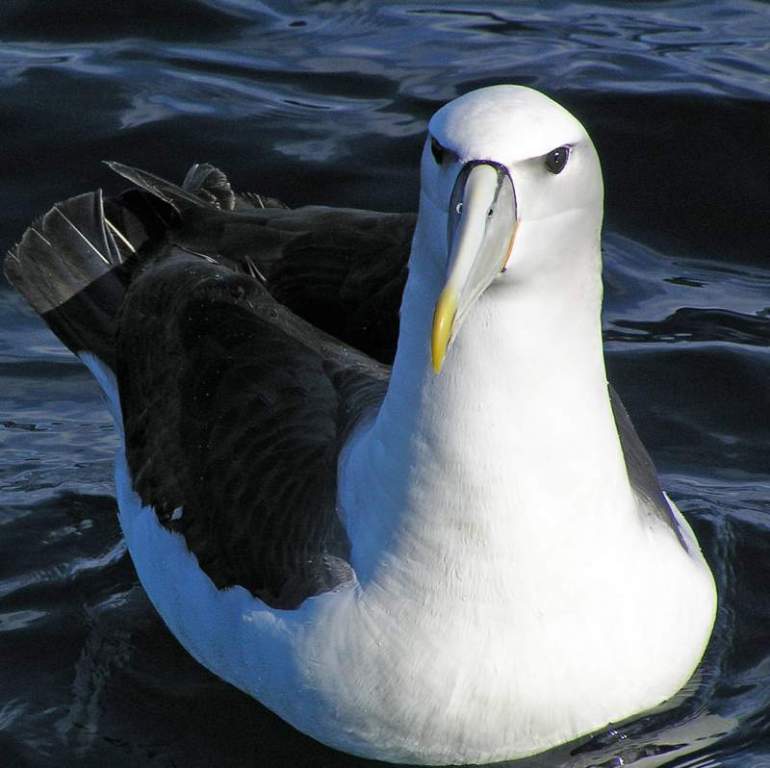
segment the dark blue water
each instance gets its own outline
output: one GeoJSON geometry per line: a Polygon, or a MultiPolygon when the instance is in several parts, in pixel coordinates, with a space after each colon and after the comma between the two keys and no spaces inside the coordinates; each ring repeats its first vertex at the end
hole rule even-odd
{"type": "MultiPolygon", "coordinates": [[[[192,161],[212,161],[226,170],[237,188],[273,194],[292,204],[315,202],[397,210],[415,209],[418,185],[416,167],[426,120],[441,103],[474,87],[503,81],[533,85],[556,97],[585,123],[603,159],[607,192],[605,328],[610,372],[663,476],[664,484],[692,521],[718,580],[721,603],[714,639],[699,672],[674,706],[611,729],[583,745],[526,764],[539,766],[770,767],[770,5],[758,2],[494,3],[257,2],[249,0],[144,0],[133,3],[5,0],[0,6],[0,247],[9,248],[30,220],[59,199],[99,186],[115,191],[122,186],[99,161],[114,158],[179,180],[192,161]]],[[[365,763],[318,746],[197,666],[166,631],[141,590],[119,534],[112,495],[111,458],[117,441],[94,382],[7,287],[1,285],[0,307],[0,766],[359,766],[365,763]]]]}

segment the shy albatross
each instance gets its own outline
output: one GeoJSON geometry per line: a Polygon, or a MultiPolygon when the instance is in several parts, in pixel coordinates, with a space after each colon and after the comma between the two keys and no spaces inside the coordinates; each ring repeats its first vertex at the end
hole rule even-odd
{"type": "Polygon", "coordinates": [[[194,165],[181,187],[139,170],[112,164],[134,186],[111,200],[90,192],[57,205],[28,230],[4,263],[7,277],[92,372],[106,394],[123,440],[115,463],[120,522],[140,580],[170,630],[201,664],[257,699],[300,730],[337,749],[380,760],[428,764],[483,763],[535,754],[658,704],[678,691],[693,673],[707,645],[715,614],[715,584],[691,528],[658,484],[654,468],[605,372],[600,321],[603,184],[596,150],[581,124],[557,103],[528,87],[496,86],[463,95],[433,115],[422,155],[418,217],[315,207],[290,210],[274,199],[234,193],[223,173],[208,165],[194,165]]]}

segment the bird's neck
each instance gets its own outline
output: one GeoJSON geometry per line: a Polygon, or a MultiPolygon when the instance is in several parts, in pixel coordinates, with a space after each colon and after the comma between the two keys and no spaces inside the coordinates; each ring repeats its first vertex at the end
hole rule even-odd
{"type": "MultiPolygon", "coordinates": [[[[433,374],[429,353],[432,313],[442,283],[429,258],[412,262],[402,308],[398,349],[386,398],[376,418],[353,438],[343,460],[342,504],[351,536],[353,557],[360,579],[374,578],[381,563],[424,558],[450,563],[477,548],[484,559],[510,558],[517,547],[542,548],[544,557],[556,539],[565,541],[592,528],[605,533],[629,513],[633,502],[607,390],[599,312],[602,288],[599,270],[554,285],[529,283],[512,290],[492,285],[474,306],[450,348],[441,374],[433,374]]],[[[431,246],[418,227],[413,252],[429,253],[431,246]]]]}

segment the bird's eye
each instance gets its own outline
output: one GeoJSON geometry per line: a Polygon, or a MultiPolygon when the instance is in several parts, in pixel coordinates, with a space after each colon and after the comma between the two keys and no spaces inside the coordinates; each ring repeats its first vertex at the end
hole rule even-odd
{"type": "Polygon", "coordinates": [[[551,151],[545,155],[544,161],[546,169],[553,174],[558,174],[565,168],[570,152],[570,146],[561,146],[551,151]]]}
{"type": "Polygon", "coordinates": [[[442,164],[444,157],[445,150],[435,138],[431,137],[431,151],[434,159],[438,165],[442,164]]]}

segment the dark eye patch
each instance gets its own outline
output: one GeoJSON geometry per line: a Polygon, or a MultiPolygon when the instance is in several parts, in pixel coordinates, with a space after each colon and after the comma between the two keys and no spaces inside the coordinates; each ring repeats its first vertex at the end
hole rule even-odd
{"type": "Polygon", "coordinates": [[[561,173],[568,161],[570,153],[570,147],[565,145],[552,150],[544,156],[544,163],[547,170],[554,175],[561,173]]]}

